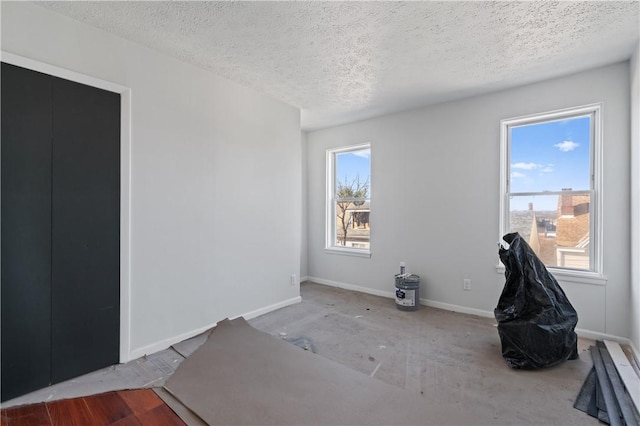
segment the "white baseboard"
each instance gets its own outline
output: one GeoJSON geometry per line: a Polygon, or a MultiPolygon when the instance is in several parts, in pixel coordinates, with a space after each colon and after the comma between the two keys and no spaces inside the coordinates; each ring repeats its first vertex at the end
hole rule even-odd
{"type": "Polygon", "coordinates": [[[437,308],[449,311],[472,315],[488,318],[495,318],[493,311],[487,311],[474,308],[467,307],[430,300],[421,298],[420,301],[421,305],[437,308]]]}
{"type": "MultiPolygon", "coordinates": [[[[350,290],[383,297],[395,299],[395,292],[377,290],[355,285],[332,281],[316,277],[309,277],[309,280],[315,283],[321,284],[343,289],[350,290]]],[[[487,311],[456,305],[420,298],[420,304],[426,306],[433,307],[445,310],[479,316],[492,318],[494,317],[493,312],[487,311]]]]}
{"type": "Polygon", "coordinates": [[[324,279],[317,277],[308,277],[308,280],[312,282],[333,287],[349,290],[355,291],[378,296],[390,298],[395,298],[395,293],[383,291],[355,285],[334,281],[324,279]]]}
{"type": "Polygon", "coordinates": [[[306,281],[309,281],[310,279],[310,277],[308,276],[301,276],[300,281],[300,283],[302,283],[306,281]]]}
{"type": "Polygon", "coordinates": [[[299,303],[303,300],[298,296],[293,298],[264,307],[232,318],[231,319],[242,317],[247,320],[257,317],[284,307],[299,303]]]}
{"type": "Polygon", "coordinates": [[[217,322],[209,325],[174,336],[131,351],[129,359],[132,360],[164,350],[175,344],[200,334],[216,326],[217,322]]]}
{"type": "MultiPolygon", "coordinates": [[[[422,298],[420,298],[420,304],[426,306],[437,308],[449,311],[479,316],[489,318],[495,318],[493,312],[484,310],[446,303],[422,298]]],[[[309,281],[320,284],[374,295],[389,298],[395,298],[395,294],[391,292],[377,290],[355,285],[328,280],[317,277],[308,277],[309,281]]],[[[622,344],[629,345],[635,353],[637,359],[639,359],[637,349],[633,346],[631,341],[627,338],[589,330],[581,329],[575,329],[579,337],[595,340],[611,340],[622,344]]]]}
{"type": "MultiPolygon", "coordinates": [[[[143,356],[155,353],[166,349],[175,344],[198,335],[216,326],[217,322],[209,325],[177,335],[131,351],[128,359],[133,360],[143,356]]],[[[299,296],[274,304],[234,317],[234,318],[243,317],[248,320],[256,317],[287,306],[301,302],[301,297],[299,296]]]]}
{"type": "Polygon", "coordinates": [[[585,329],[576,328],[575,331],[578,336],[582,338],[594,340],[608,340],[618,342],[616,343],[632,346],[631,341],[627,338],[622,337],[585,329]]]}
{"type": "Polygon", "coordinates": [[[632,341],[629,341],[629,347],[631,348],[634,358],[634,360],[639,369],[640,367],[640,352],[635,346],[632,341]]]}

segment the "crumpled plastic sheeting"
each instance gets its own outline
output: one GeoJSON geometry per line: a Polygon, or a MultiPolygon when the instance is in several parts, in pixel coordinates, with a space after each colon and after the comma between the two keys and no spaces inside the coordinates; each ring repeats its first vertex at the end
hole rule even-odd
{"type": "Polygon", "coordinates": [[[506,269],[505,273],[506,283],[494,312],[502,345],[502,354],[510,367],[520,369],[533,369],[553,366],[569,359],[578,358],[577,345],[577,336],[574,330],[578,320],[577,313],[556,280],[548,271],[530,246],[516,233],[505,234],[503,240],[509,244],[508,250],[500,246],[499,256],[506,269]]]}

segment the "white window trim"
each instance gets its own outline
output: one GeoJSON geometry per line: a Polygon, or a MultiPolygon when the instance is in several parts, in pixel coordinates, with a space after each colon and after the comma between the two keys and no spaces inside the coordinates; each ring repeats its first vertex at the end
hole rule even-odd
{"type": "MultiPolygon", "coordinates": [[[[500,139],[500,210],[499,227],[500,233],[498,241],[502,241],[502,236],[507,233],[507,219],[509,215],[507,193],[510,168],[508,162],[510,158],[509,147],[509,130],[510,126],[530,124],[573,117],[582,115],[593,114],[592,126],[593,142],[591,157],[591,188],[593,210],[590,225],[590,236],[591,254],[593,258],[593,271],[548,267],[549,271],[560,280],[588,284],[605,285],[607,280],[603,273],[603,246],[602,227],[603,223],[602,188],[603,155],[602,146],[603,132],[602,128],[603,116],[603,106],[601,102],[588,105],[517,117],[501,120],[500,139]]],[[[497,273],[504,273],[505,268],[498,260],[497,273]]]]}
{"type": "Polygon", "coordinates": [[[371,253],[369,249],[360,249],[356,248],[344,247],[332,246],[334,247],[325,247],[324,252],[328,254],[346,255],[356,257],[371,258],[371,253]]]}
{"type": "MultiPolygon", "coordinates": [[[[371,143],[364,143],[355,145],[337,148],[331,148],[326,150],[326,191],[325,189],[326,197],[325,204],[326,208],[325,227],[325,245],[324,252],[330,254],[335,254],[371,258],[371,248],[362,248],[342,247],[333,245],[334,233],[336,228],[335,215],[333,204],[333,193],[335,186],[335,154],[366,149],[371,149],[371,143]]],[[[371,168],[370,163],[370,175],[372,175],[371,168]]],[[[368,198],[371,199],[371,193],[368,198]]]]}

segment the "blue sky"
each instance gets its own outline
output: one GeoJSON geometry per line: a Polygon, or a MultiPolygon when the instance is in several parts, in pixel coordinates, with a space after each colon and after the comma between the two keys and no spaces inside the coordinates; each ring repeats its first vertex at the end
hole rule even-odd
{"type": "MultiPolygon", "coordinates": [[[[528,192],[559,191],[566,187],[575,190],[590,190],[590,116],[584,116],[575,118],[515,127],[511,127],[510,166],[510,192],[528,192]]],[[[512,199],[511,210],[525,210],[529,202],[534,202],[534,210],[555,210],[557,206],[557,196],[544,196],[533,199],[529,197],[516,197],[512,199]]]]}
{"type": "Polygon", "coordinates": [[[370,149],[356,151],[336,154],[336,182],[344,182],[346,177],[347,182],[351,183],[357,174],[362,182],[368,178],[370,184],[370,157],[371,153],[370,149]]]}

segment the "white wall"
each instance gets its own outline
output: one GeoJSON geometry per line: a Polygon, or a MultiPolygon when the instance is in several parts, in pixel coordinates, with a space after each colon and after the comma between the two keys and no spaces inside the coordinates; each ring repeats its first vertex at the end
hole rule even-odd
{"type": "Polygon", "coordinates": [[[300,272],[301,216],[301,155],[299,110],[207,72],[28,3],[2,2],[2,47],[4,51],[129,87],[131,91],[131,355],[137,356],[166,347],[178,336],[184,336],[223,319],[293,301],[299,296],[299,287],[291,284],[290,275],[300,272]]]}
{"type": "Polygon", "coordinates": [[[629,336],[629,178],[629,63],[625,62],[582,73],[513,89],[308,133],[309,276],[319,281],[358,288],[377,294],[389,294],[394,290],[393,274],[397,272],[399,261],[406,261],[408,270],[422,277],[421,296],[437,305],[491,316],[504,283],[504,276],[496,272],[499,210],[499,168],[500,120],[530,114],[603,101],[604,155],[604,274],[609,280],[606,285],[560,282],[581,317],[577,328],[624,337],[629,336]],[[370,141],[372,148],[372,168],[371,259],[324,253],[325,149],[370,141]],[[472,278],[472,291],[462,291],[463,278],[472,278]]]}
{"type": "Polygon", "coordinates": [[[637,353],[640,357],[640,232],[640,43],[631,60],[631,167],[632,171],[631,180],[631,215],[632,219],[631,226],[631,295],[630,299],[631,307],[631,323],[630,337],[637,353]]]}
{"type": "Polygon", "coordinates": [[[308,191],[307,186],[308,182],[307,165],[307,136],[306,132],[301,132],[301,142],[302,148],[301,153],[302,175],[302,229],[301,252],[300,277],[303,281],[308,275],[308,195],[308,191]]]}

